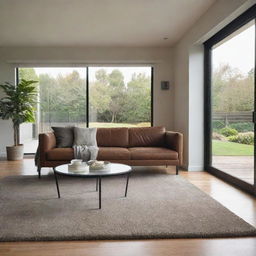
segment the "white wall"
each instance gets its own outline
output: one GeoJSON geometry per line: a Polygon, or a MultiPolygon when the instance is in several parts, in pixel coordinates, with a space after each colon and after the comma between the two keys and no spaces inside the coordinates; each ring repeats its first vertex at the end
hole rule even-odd
{"type": "MultiPolygon", "coordinates": [[[[0,156],[6,155],[5,154],[5,147],[13,144],[13,140],[12,123],[9,121],[5,121],[0,119],[0,156]]],[[[13,68],[8,64],[3,64],[0,60],[0,83],[7,81],[14,83],[15,81],[15,72],[13,68]]],[[[1,91],[0,92],[0,96],[2,96],[1,91]]],[[[1,57],[1,52],[0,55],[1,57]]]]}
{"type": "Polygon", "coordinates": [[[20,143],[23,143],[31,141],[33,138],[33,124],[31,123],[24,123],[20,125],[20,143]]]}
{"type": "Polygon", "coordinates": [[[203,81],[203,47],[202,43],[209,38],[255,3],[255,0],[218,0],[193,26],[174,47],[174,63],[175,69],[174,78],[175,82],[174,113],[174,129],[184,133],[184,167],[190,170],[203,170],[203,154],[204,150],[203,146],[204,142],[203,137],[203,90],[204,86],[203,81]]]}
{"type": "Polygon", "coordinates": [[[202,170],[202,166],[204,159],[204,142],[202,134],[204,133],[204,117],[203,119],[204,111],[204,80],[203,76],[204,68],[203,64],[204,58],[204,50],[202,45],[198,45],[191,48],[189,52],[189,100],[188,108],[189,120],[189,124],[188,128],[189,132],[189,141],[188,145],[189,159],[189,170],[202,170]]]}
{"type": "MultiPolygon", "coordinates": [[[[19,65],[24,66],[85,66],[86,64],[105,65],[109,64],[112,65],[154,65],[154,97],[153,101],[154,105],[154,126],[162,125],[172,131],[174,127],[173,120],[173,104],[174,100],[173,95],[173,87],[168,91],[162,91],[160,88],[160,81],[165,80],[170,81],[171,85],[173,84],[173,67],[172,63],[173,57],[171,48],[76,48],[68,48],[58,47],[44,48],[28,47],[24,48],[15,47],[11,48],[0,48],[0,82],[14,82],[14,68],[19,65]]],[[[6,121],[0,120],[0,154],[4,154],[6,145],[12,145],[12,132],[10,122],[6,121]]]]}

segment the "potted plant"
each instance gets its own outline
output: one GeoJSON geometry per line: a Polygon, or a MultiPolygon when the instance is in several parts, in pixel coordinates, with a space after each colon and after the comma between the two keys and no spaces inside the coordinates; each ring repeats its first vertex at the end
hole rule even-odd
{"type": "Polygon", "coordinates": [[[35,122],[35,107],[37,91],[36,90],[36,85],[37,81],[29,80],[22,79],[17,86],[7,82],[3,84],[0,84],[0,88],[2,88],[5,94],[0,100],[0,117],[4,120],[11,119],[13,124],[14,138],[14,145],[6,147],[8,160],[19,160],[23,159],[23,146],[20,142],[20,124],[27,122],[35,122]]]}

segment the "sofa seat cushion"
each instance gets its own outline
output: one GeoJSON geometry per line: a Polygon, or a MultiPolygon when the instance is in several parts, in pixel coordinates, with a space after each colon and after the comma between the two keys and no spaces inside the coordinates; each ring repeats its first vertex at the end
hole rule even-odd
{"type": "Polygon", "coordinates": [[[46,154],[47,160],[53,161],[57,161],[61,160],[64,161],[69,161],[73,159],[74,159],[74,153],[73,148],[56,148],[49,150],[46,154]]]}
{"type": "Polygon", "coordinates": [[[129,150],[131,153],[131,159],[134,160],[177,160],[178,158],[178,154],[176,151],[169,149],[161,147],[132,147],[134,148],[129,148],[129,150]]]}
{"type": "Polygon", "coordinates": [[[130,152],[127,148],[115,147],[100,147],[99,150],[97,160],[130,160],[130,152]]]}

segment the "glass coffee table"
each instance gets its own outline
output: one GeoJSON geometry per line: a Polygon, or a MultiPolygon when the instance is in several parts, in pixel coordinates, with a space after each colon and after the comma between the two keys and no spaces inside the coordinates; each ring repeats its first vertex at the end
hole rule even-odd
{"type": "Polygon", "coordinates": [[[128,185],[129,181],[129,177],[132,170],[131,166],[126,165],[122,164],[113,163],[109,163],[105,169],[104,167],[104,171],[100,170],[91,170],[88,172],[82,173],[78,173],[72,172],[68,170],[68,164],[61,165],[53,168],[58,196],[59,199],[60,197],[60,193],[58,181],[58,175],[67,176],[77,177],[82,178],[96,178],[96,191],[98,191],[99,195],[99,209],[101,209],[101,179],[104,177],[113,176],[126,175],[125,197],[127,197],[128,185]]]}

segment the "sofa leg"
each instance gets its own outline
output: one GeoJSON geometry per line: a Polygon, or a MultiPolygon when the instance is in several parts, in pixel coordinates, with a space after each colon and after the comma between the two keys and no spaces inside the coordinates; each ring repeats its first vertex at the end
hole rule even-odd
{"type": "Polygon", "coordinates": [[[41,167],[39,166],[37,168],[38,176],[39,180],[41,177],[41,167]]]}
{"type": "Polygon", "coordinates": [[[176,175],[178,175],[179,171],[179,169],[177,165],[176,167],[176,175]]]}

